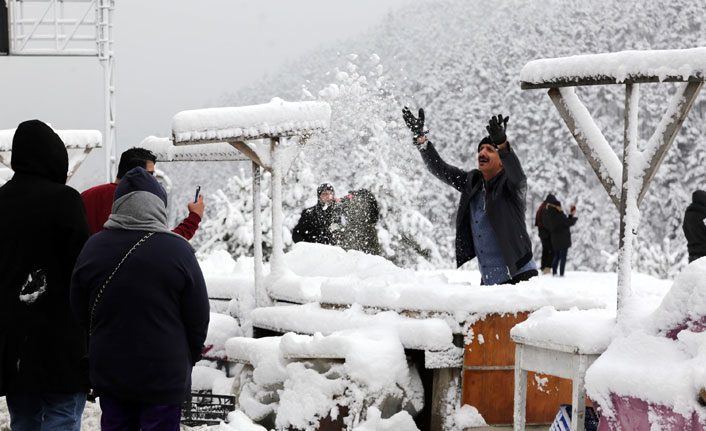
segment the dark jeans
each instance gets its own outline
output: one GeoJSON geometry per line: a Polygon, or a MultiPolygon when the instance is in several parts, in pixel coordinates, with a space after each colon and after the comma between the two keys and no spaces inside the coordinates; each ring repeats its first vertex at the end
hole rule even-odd
{"type": "Polygon", "coordinates": [[[544,270],[546,268],[551,268],[553,260],[554,252],[552,248],[551,241],[549,237],[545,238],[541,238],[542,249],[541,260],[541,264],[540,269],[544,270]]]}
{"type": "Polygon", "coordinates": [[[136,403],[131,402],[105,395],[99,397],[102,414],[101,417],[101,431],[179,431],[180,427],[181,409],[181,405],[156,405],[136,403]]]}
{"type": "Polygon", "coordinates": [[[557,274],[557,268],[559,265],[560,275],[564,276],[565,267],[568,253],[568,249],[564,249],[560,250],[555,250],[552,267],[553,276],[557,274]]]}
{"type": "Polygon", "coordinates": [[[45,393],[34,395],[8,395],[6,399],[11,419],[11,430],[16,431],[80,431],[81,417],[85,406],[86,398],[86,393],[45,393]]]}

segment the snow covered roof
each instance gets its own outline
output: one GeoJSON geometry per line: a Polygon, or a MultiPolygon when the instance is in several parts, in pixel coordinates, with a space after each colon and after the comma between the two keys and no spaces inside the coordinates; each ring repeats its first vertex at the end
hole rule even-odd
{"type": "Polygon", "coordinates": [[[158,162],[193,161],[247,161],[251,159],[228,143],[224,142],[207,144],[194,146],[174,146],[171,138],[148,136],[141,142],[140,146],[153,152],[156,156],[158,162]]]}
{"type": "Polygon", "coordinates": [[[535,60],[525,64],[520,73],[521,89],[545,88],[584,85],[595,85],[625,83],[663,82],[686,81],[703,81],[706,77],[706,47],[688,49],[666,50],[626,51],[612,53],[582,55],[559,58],[535,60]]]}
{"type": "Polygon", "coordinates": [[[287,102],[276,97],[266,104],[249,106],[214,108],[184,111],[180,112],[174,116],[172,126],[175,145],[183,145],[191,143],[200,143],[230,141],[240,141],[276,137],[307,135],[328,130],[330,123],[331,109],[329,103],[312,101],[304,102],[287,102]]]}
{"type": "MultiPolygon", "coordinates": [[[[102,143],[102,135],[100,131],[94,130],[55,130],[64,143],[67,149],[85,149],[101,147],[102,143]]],[[[11,151],[12,147],[12,142],[14,135],[16,129],[7,129],[3,130],[0,130],[0,151],[11,151]]]]}

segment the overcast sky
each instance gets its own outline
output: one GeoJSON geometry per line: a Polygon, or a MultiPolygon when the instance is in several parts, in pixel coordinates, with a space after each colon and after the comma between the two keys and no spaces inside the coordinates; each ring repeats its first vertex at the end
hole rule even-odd
{"type": "MultiPolygon", "coordinates": [[[[181,110],[216,106],[223,95],[260,79],[264,74],[317,47],[334,45],[341,40],[353,37],[379,24],[385,13],[416,0],[358,0],[351,2],[323,0],[207,0],[198,2],[182,0],[118,0],[116,5],[114,38],[116,59],[115,81],[116,91],[117,153],[137,144],[147,135],[169,136],[171,129],[171,117],[181,110]]],[[[96,58],[44,58],[0,56],[0,81],[2,85],[2,103],[0,107],[0,129],[12,128],[25,119],[39,118],[59,129],[103,129],[103,71],[96,58]]],[[[99,183],[103,178],[103,151],[94,151],[81,173],[100,177],[91,182],[99,183]]]]}

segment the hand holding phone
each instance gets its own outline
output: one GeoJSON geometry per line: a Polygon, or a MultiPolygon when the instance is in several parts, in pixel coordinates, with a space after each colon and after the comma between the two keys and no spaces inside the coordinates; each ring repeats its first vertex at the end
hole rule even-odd
{"type": "Polygon", "coordinates": [[[198,201],[199,196],[201,187],[199,186],[197,186],[195,196],[194,203],[197,203],[198,201]]]}

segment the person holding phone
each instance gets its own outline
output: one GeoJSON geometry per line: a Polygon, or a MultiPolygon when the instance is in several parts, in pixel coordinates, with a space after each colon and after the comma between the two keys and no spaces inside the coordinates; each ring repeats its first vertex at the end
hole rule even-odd
{"type": "Polygon", "coordinates": [[[551,243],[554,253],[552,265],[552,272],[553,276],[557,276],[557,270],[562,278],[565,272],[568,250],[571,246],[571,237],[570,228],[577,222],[576,213],[576,208],[572,205],[568,216],[564,213],[560,203],[553,194],[548,194],[546,201],[546,206],[543,212],[543,226],[549,230],[551,243]]]}
{"type": "MultiPolygon", "coordinates": [[[[103,226],[111,213],[113,202],[113,197],[120,181],[129,170],[136,167],[141,167],[151,174],[155,173],[156,156],[149,150],[137,147],[133,147],[122,153],[118,167],[117,177],[114,182],[93,187],[81,193],[84,204],[89,225],[93,234],[103,230],[103,226]]],[[[189,240],[193,237],[203,217],[205,207],[203,198],[200,194],[200,185],[197,190],[195,200],[187,204],[189,215],[172,231],[189,240]]]]}

